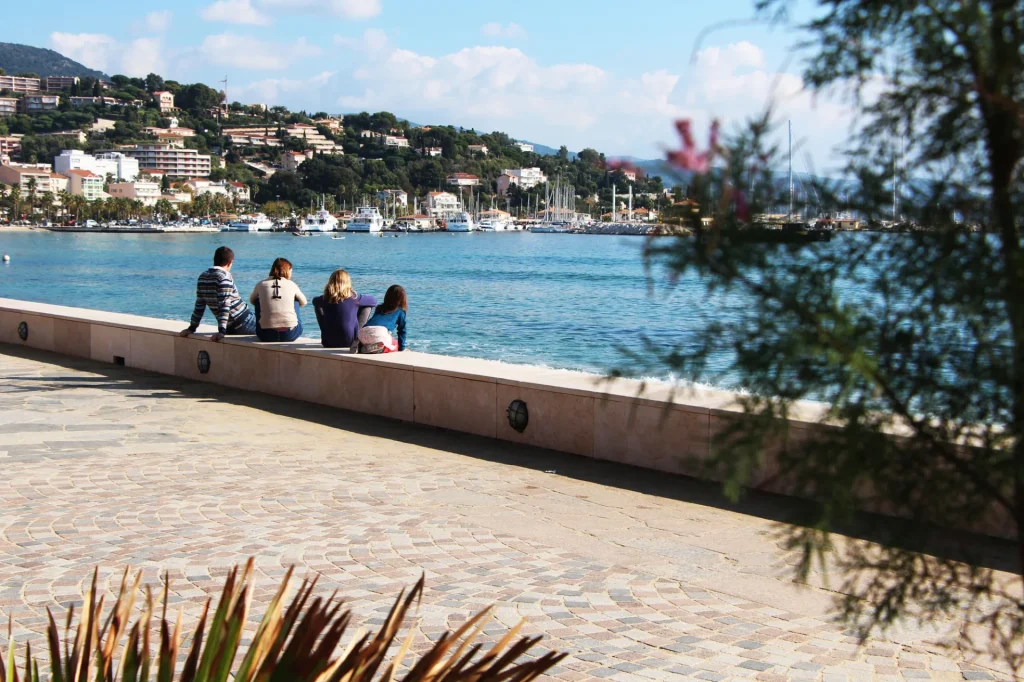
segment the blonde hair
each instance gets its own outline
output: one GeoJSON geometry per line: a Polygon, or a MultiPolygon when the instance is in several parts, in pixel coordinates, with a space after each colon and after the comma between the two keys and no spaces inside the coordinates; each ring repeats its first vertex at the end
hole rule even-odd
{"type": "Polygon", "coordinates": [[[273,263],[269,275],[269,279],[290,279],[293,268],[291,262],[284,258],[277,258],[273,263]]]}
{"type": "Polygon", "coordinates": [[[343,269],[339,269],[332,274],[324,290],[324,298],[327,303],[335,304],[357,296],[356,292],[353,290],[349,273],[343,269]]]}

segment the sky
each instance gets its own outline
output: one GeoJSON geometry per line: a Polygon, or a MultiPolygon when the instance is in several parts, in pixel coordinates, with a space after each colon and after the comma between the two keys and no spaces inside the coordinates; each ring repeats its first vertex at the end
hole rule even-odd
{"type": "MultiPolygon", "coordinates": [[[[678,142],[673,121],[689,117],[700,139],[716,117],[728,130],[773,101],[779,118],[793,120],[798,170],[826,171],[839,162],[834,152],[850,131],[851,111],[842,103],[806,91],[800,76],[802,55],[793,48],[801,36],[795,28],[754,22],[753,0],[651,0],[639,4],[604,0],[521,0],[507,3],[400,0],[105,0],[89,3],[54,0],[47,2],[11,2],[5,8],[0,40],[49,47],[94,69],[138,77],[153,72],[181,82],[202,82],[220,89],[226,77],[229,100],[333,113],[387,110],[418,124],[453,124],[486,132],[500,130],[520,139],[575,151],[589,146],[614,157],[659,158],[678,142]]],[[[797,0],[793,9],[794,24],[813,10],[809,0],[797,0]]]]}

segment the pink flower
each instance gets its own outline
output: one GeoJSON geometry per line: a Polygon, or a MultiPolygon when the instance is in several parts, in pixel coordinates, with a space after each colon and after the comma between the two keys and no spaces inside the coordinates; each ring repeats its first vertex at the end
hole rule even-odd
{"type": "Polygon", "coordinates": [[[639,176],[643,174],[642,170],[630,161],[621,159],[613,159],[608,161],[606,167],[609,172],[622,171],[627,172],[631,172],[639,176]]]}
{"type": "Polygon", "coordinates": [[[680,169],[700,173],[707,173],[711,167],[711,162],[718,149],[719,129],[719,124],[717,120],[712,123],[710,131],[708,151],[701,152],[697,151],[691,128],[691,121],[687,119],[681,119],[676,122],[676,126],[682,141],[682,148],[678,150],[672,150],[667,153],[667,162],[680,169]]]}

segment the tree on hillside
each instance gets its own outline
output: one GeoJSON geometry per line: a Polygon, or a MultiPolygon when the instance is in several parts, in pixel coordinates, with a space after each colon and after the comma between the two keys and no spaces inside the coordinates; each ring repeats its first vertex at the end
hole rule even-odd
{"type": "MultiPolygon", "coordinates": [[[[798,491],[818,503],[808,524],[788,530],[789,545],[800,552],[799,576],[828,565],[841,569],[844,616],[864,634],[906,616],[930,620],[942,614],[959,619],[964,646],[999,657],[1016,671],[1024,665],[1024,612],[1020,580],[1007,581],[989,567],[998,565],[1020,573],[1024,564],[1024,258],[1021,229],[1021,160],[1024,138],[1024,4],[996,0],[819,0],[818,16],[807,25],[815,51],[805,77],[812,88],[857,94],[864,131],[850,146],[848,201],[871,220],[926,224],[930,230],[906,235],[838,235],[830,245],[766,245],[750,227],[754,216],[786,202],[771,171],[785,165],[773,140],[770,113],[738,131],[720,148],[715,132],[708,151],[699,151],[686,121],[679,124],[684,144],[667,158],[691,181],[693,198],[714,198],[712,228],[691,222],[699,238],[649,245],[650,256],[680,277],[691,275],[707,286],[706,302],[717,309],[703,334],[672,347],[652,343],[646,356],[690,379],[730,382],[750,390],[741,400],[746,416],[733,418],[713,446],[712,467],[734,497],[747,485],[798,491]],[[834,544],[830,531],[854,520],[856,508],[877,509],[918,523],[910,526],[890,520],[880,523],[881,544],[852,541],[834,544]],[[978,560],[978,545],[943,528],[998,530],[1013,536],[1017,557],[978,560]],[[894,209],[892,175],[902,136],[914,178],[898,183],[894,209]],[[821,400],[826,409],[809,424],[792,420],[796,401],[821,400]],[[955,215],[975,223],[981,232],[970,232],[955,215]]],[[[761,0],[759,8],[783,19],[786,0],[761,0]]]]}
{"type": "Polygon", "coordinates": [[[160,91],[164,89],[164,81],[162,77],[154,73],[150,73],[145,77],[146,89],[149,93],[160,91]]]}

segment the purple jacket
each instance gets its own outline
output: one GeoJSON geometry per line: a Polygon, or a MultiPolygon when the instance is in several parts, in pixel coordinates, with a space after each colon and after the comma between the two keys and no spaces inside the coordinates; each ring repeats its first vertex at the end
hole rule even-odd
{"type": "Polygon", "coordinates": [[[313,299],[313,305],[318,323],[320,327],[322,346],[329,348],[350,348],[357,339],[359,327],[358,314],[360,308],[377,306],[377,301],[375,297],[367,295],[361,295],[356,298],[347,299],[339,303],[326,303],[323,296],[319,296],[313,299]]]}

